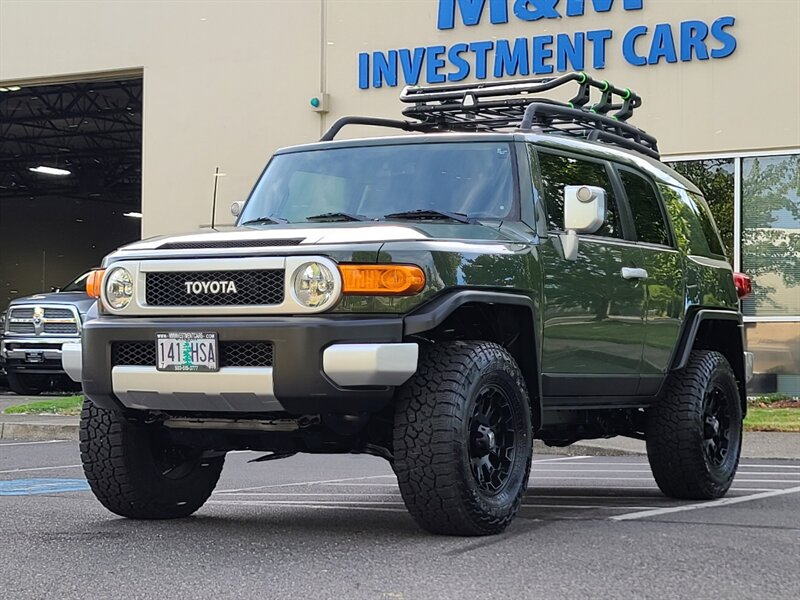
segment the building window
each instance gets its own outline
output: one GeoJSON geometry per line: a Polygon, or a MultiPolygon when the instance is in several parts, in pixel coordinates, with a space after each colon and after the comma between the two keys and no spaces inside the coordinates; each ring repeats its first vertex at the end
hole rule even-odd
{"type": "Polygon", "coordinates": [[[754,393],[777,392],[793,395],[800,393],[800,276],[800,152],[762,156],[743,156],[732,158],[710,158],[672,163],[672,167],[692,181],[702,190],[709,204],[731,261],[753,279],[753,294],[742,301],[742,311],[746,319],[747,349],[754,353],[756,378],[749,384],[754,393]],[[738,207],[738,224],[734,222],[737,211],[733,207],[738,207]],[[741,231],[739,239],[735,239],[735,231],[741,231]],[[732,253],[738,246],[738,257],[732,253]]]}
{"type": "Polygon", "coordinates": [[[742,302],[742,308],[744,316],[767,317],[800,316],[800,155],[742,158],[742,244],[741,259],[742,271],[753,278],[753,294],[742,302]]]}
{"type": "Polygon", "coordinates": [[[778,392],[792,396],[800,395],[800,322],[748,322],[745,326],[747,350],[754,353],[754,366],[755,378],[748,387],[755,393],[762,393],[778,392]]]}

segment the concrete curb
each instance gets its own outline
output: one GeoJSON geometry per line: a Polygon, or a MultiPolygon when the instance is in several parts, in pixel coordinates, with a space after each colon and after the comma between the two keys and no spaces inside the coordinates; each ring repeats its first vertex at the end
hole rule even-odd
{"type": "Polygon", "coordinates": [[[38,441],[57,440],[78,441],[79,437],[79,425],[73,422],[61,423],[56,423],[50,422],[46,423],[29,421],[15,421],[13,422],[5,421],[0,423],[0,440],[17,440],[38,441]]]}

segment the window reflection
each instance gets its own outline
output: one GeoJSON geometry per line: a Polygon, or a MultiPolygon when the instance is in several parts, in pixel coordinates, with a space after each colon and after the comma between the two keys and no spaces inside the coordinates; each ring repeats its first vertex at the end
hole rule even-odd
{"type": "Polygon", "coordinates": [[[800,316],[800,155],[742,159],[742,270],[753,278],[753,294],[743,301],[743,314],[750,316],[800,316]]]}

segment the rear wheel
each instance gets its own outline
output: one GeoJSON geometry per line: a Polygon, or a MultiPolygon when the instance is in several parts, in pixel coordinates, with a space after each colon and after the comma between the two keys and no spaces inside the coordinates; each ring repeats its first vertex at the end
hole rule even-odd
{"type": "Polygon", "coordinates": [[[648,411],[646,427],[647,453],[653,474],[660,489],[668,496],[684,499],[710,499],[722,497],[730,488],[737,469],[741,450],[742,430],[742,406],[735,376],[726,358],[720,352],[705,350],[693,351],[686,367],[673,376],[660,403],[648,411]]]}
{"type": "Polygon", "coordinates": [[[394,467],[405,504],[417,523],[432,533],[455,535],[486,535],[502,532],[515,516],[527,486],[532,450],[530,407],[526,386],[516,362],[500,345],[478,341],[445,343],[423,350],[417,374],[400,390],[395,415],[394,446],[394,467]]]}
{"type": "Polygon", "coordinates": [[[200,450],[174,445],[160,426],[144,425],[130,422],[118,413],[99,408],[87,399],[84,403],[80,422],[80,445],[82,462],[87,479],[94,494],[107,509],[121,516],[138,519],[170,519],[190,516],[203,505],[215,487],[223,467],[224,457],[205,458],[200,450]]]}
{"type": "Polygon", "coordinates": [[[7,376],[9,387],[15,394],[33,396],[41,394],[46,389],[48,382],[46,376],[34,374],[8,372],[7,376]]]}

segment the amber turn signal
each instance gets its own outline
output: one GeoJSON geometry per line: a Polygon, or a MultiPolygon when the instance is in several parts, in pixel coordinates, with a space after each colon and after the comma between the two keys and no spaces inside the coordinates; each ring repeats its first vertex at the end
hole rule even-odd
{"type": "Polygon", "coordinates": [[[105,273],[105,269],[98,269],[92,271],[86,279],[86,294],[93,298],[100,298],[101,293],[103,277],[105,273]]]}
{"type": "Polygon", "coordinates": [[[425,275],[420,267],[413,265],[398,265],[394,264],[380,265],[340,264],[338,267],[343,279],[343,293],[353,295],[413,295],[419,293],[425,286],[425,275]]]}

